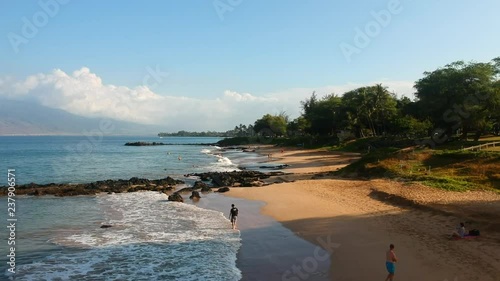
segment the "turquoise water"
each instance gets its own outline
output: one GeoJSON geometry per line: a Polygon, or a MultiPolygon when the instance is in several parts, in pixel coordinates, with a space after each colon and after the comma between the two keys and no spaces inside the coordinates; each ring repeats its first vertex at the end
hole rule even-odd
{"type": "MultiPolygon", "coordinates": [[[[58,198],[50,196],[44,197],[30,197],[25,196],[15,198],[16,202],[16,217],[18,220],[16,223],[16,264],[20,265],[29,264],[35,261],[62,250],[62,247],[50,242],[52,238],[68,235],[75,231],[78,231],[92,225],[99,224],[101,219],[100,209],[96,207],[96,199],[91,197],[76,197],[58,198]]],[[[2,206],[2,210],[6,210],[6,197],[0,197],[0,206],[2,206]]],[[[2,221],[7,221],[7,212],[0,212],[2,221]]],[[[7,236],[2,234],[2,242],[6,240],[7,236]]],[[[1,268],[5,270],[5,263],[2,261],[1,268]]]]}
{"type": "Polygon", "coordinates": [[[170,176],[179,177],[187,173],[207,171],[221,171],[238,169],[228,158],[222,159],[209,152],[217,149],[207,145],[182,145],[182,144],[205,143],[216,143],[220,138],[174,137],[169,138],[147,137],[111,136],[89,138],[82,136],[51,136],[21,137],[0,137],[0,171],[15,169],[18,184],[24,184],[33,182],[41,184],[48,183],[78,183],[109,179],[128,179],[132,177],[140,177],[154,179],[170,176]],[[141,147],[123,146],[127,142],[136,142],[134,141],[159,142],[178,144],[165,146],[145,146],[141,147]]]}
{"type": "MultiPolygon", "coordinates": [[[[20,196],[16,198],[16,274],[12,275],[6,271],[7,238],[9,234],[5,227],[1,232],[0,280],[37,280],[239,280],[242,274],[236,266],[236,255],[240,245],[240,232],[231,230],[229,221],[220,212],[204,209],[191,205],[167,201],[167,195],[154,192],[140,192],[108,195],[65,197],[61,198],[20,196]],[[113,224],[112,228],[99,228],[103,224],[113,224]]],[[[7,169],[14,169],[17,183],[70,183],[137,177],[155,179],[170,176],[182,179],[184,174],[198,172],[235,170],[241,164],[252,163],[261,159],[259,155],[232,151],[221,151],[219,147],[201,144],[217,142],[220,138],[182,138],[126,137],[116,136],[93,140],[86,137],[60,137],[39,136],[35,137],[0,137],[0,169],[6,178],[0,178],[0,185],[7,185],[7,169]],[[160,142],[178,144],[165,146],[135,147],[123,146],[127,142],[135,141],[160,142]],[[195,143],[201,145],[181,145],[195,143]]],[[[7,221],[7,197],[0,197],[0,219],[7,221]]]]}
{"type": "MultiPolygon", "coordinates": [[[[17,200],[16,274],[7,273],[6,259],[2,257],[0,280],[207,280],[240,280],[241,272],[236,266],[236,255],[240,245],[240,233],[231,229],[229,221],[220,212],[203,209],[187,204],[167,201],[167,195],[156,192],[138,192],[121,194],[57,198],[53,197],[22,197],[17,200]],[[99,228],[103,224],[112,224],[112,228],[99,228]]],[[[6,221],[5,214],[1,220],[6,221]]]]}

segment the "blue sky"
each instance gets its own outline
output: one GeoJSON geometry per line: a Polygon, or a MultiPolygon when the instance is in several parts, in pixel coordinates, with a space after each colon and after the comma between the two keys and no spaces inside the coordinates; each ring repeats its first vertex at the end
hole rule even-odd
{"type": "MultiPolygon", "coordinates": [[[[154,95],[212,101],[224,98],[227,91],[234,92],[240,98],[246,94],[247,100],[269,103],[272,98],[279,104],[289,94],[297,109],[291,104],[283,108],[273,107],[275,111],[284,110],[297,115],[300,106],[298,102],[315,90],[320,92],[341,91],[350,87],[378,82],[386,83],[393,91],[409,94],[413,82],[422,77],[422,73],[457,60],[489,61],[500,54],[499,18],[500,0],[468,1],[399,0],[399,13],[390,13],[390,20],[369,38],[369,43],[347,60],[339,46],[343,43],[355,46],[356,27],[363,31],[376,20],[372,14],[387,11],[393,0],[332,1],[266,0],[166,1],[68,1],[63,5],[55,0],[29,1],[12,1],[0,0],[0,77],[9,77],[9,83],[20,83],[29,76],[39,73],[49,74],[58,69],[68,75],[85,67],[102,81],[102,85],[114,85],[133,89],[144,84],[150,70],[157,68],[169,75],[146,85],[154,95]],[[35,33],[26,43],[18,44],[16,54],[12,42],[12,34],[23,36],[23,17],[34,24],[34,15],[45,12],[41,3],[57,3],[57,10],[35,33]],[[229,8],[224,12],[217,12],[217,7],[229,8]]],[[[51,102],[46,98],[38,98],[43,105],[69,110],[70,106],[51,102]]],[[[80,115],[99,116],[103,111],[89,109],[89,112],[72,112],[80,115]]],[[[50,96],[58,87],[38,91],[36,95],[50,96]]],[[[253,120],[259,117],[248,113],[244,119],[253,120]]]]}

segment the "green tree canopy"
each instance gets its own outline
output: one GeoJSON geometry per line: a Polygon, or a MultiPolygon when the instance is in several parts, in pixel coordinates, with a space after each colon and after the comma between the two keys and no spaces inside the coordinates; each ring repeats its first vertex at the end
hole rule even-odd
{"type": "Polygon", "coordinates": [[[286,134],[287,124],[287,116],[283,114],[278,115],[274,115],[266,114],[261,118],[255,121],[253,128],[256,133],[263,134],[267,134],[267,135],[271,134],[274,136],[282,136],[286,134]]]}
{"type": "Polygon", "coordinates": [[[306,121],[302,123],[309,125],[306,129],[307,132],[315,135],[335,135],[338,130],[342,127],[342,120],[343,110],[341,102],[341,98],[335,95],[328,95],[319,100],[318,100],[314,92],[310,98],[302,102],[302,106],[303,112],[302,116],[306,121]]]}
{"type": "Polygon", "coordinates": [[[500,71],[498,58],[489,63],[478,63],[474,62],[466,63],[462,61],[458,61],[447,65],[432,72],[425,72],[423,78],[417,81],[415,85],[419,108],[424,115],[430,119],[435,127],[442,128],[446,136],[450,136],[460,128],[464,138],[469,131],[476,131],[476,140],[486,131],[493,126],[494,121],[492,117],[495,115],[499,105],[499,96],[497,84],[500,71]]]}
{"type": "Polygon", "coordinates": [[[395,95],[391,93],[384,87],[380,83],[374,86],[357,88],[344,94],[342,98],[342,102],[345,107],[347,123],[350,129],[359,137],[363,137],[365,129],[368,129],[371,135],[375,136],[387,133],[395,118],[397,111],[397,99],[395,95]]]}

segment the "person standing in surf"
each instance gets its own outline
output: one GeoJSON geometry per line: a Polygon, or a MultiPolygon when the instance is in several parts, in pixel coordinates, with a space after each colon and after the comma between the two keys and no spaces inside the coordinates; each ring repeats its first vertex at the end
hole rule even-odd
{"type": "Polygon", "coordinates": [[[231,206],[229,217],[230,220],[232,225],[232,229],[235,229],[236,227],[236,223],[238,214],[238,210],[233,203],[231,206]]]}

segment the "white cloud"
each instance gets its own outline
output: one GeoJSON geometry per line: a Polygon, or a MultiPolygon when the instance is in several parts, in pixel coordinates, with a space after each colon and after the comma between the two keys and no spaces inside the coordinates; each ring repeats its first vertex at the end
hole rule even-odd
{"type": "Polygon", "coordinates": [[[276,102],[279,101],[275,98],[258,97],[254,96],[249,93],[238,93],[233,91],[227,90],[224,93],[224,97],[226,97],[228,101],[229,100],[233,100],[239,102],[251,101],[260,102],[276,102]]]}
{"type": "Polygon", "coordinates": [[[392,91],[411,97],[413,82],[401,81],[380,81],[369,83],[350,83],[343,85],[319,87],[315,89],[305,88],[295,88],[271,93],[261,96],[226,90],[221,97],[211,100],[207,100],[185,97],[160,95],[141,85],[134,88],[103,84],[101,78],[86,67],[81,68],[70,74],[58,69],[46,74],[38,74],[30,76],[21,81],[17,81],[11,77],[0,77],[0,97],[22,100],[34,100],[47,107],[62,109],[74,114],[87,117],[103,117],[145,124],[163,125],[167,130],[227,130],[240,123],[245,124],[253,123],[256,119],[267,113],[275,114],[284,111],[293,118],[300,116],[300,102],[310,96],[314,90],[320,96],[333,93],[340,95],[345,92],[363,86],[381,83],[392,91]]]}

